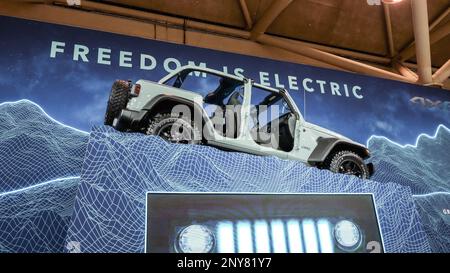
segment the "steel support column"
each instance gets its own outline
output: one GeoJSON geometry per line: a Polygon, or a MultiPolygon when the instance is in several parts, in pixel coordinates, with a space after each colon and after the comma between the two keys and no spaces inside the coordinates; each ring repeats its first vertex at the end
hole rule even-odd
{"type": "Polygon", "coordinates": [[[431,56],[428,17],[427,0],[411,0],[412,16],[416,48],[416,57],[418,66],[418,70],[419,82],[424,84],[428,84],[432,83],[431,56]]]}

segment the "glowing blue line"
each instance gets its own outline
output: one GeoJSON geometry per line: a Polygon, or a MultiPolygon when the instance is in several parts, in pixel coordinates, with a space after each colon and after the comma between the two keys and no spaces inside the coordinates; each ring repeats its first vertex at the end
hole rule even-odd
{"type": "Polygon", "coordinates": [[[425,197],[439,195],[450,195],[450,192],[433,192],[431,193],[424,194],[414,195],[411,196],[415,197],[425,197]]]}
{"type": "Polygon", "coordinates": [[[253,253],[252,231],[251,226],[251,222],[249,221],[238,221],[236,225],[237,229],[237,235],[238,253],[253,253]]]}
{"type": "Polygon", "coordinates": [[[308,220],[303,220],[302,224],[303,232],[303,236],[305,243],[306,253],[318,253],[319,251],[315,224],[313,220],[307,219],[308,220]]]}
{"type": "Polygon", "coordinates": [[[293,219],[288,221],[287,220],[286,226],[287,224],[288,239],[289,249],[290,253],[304,253],[302,244],[301,233],[300,225],[299,220],[293,219]]]}
{"type": "Polygon", "coordinates": [[[254,224],[255,240],[256,247],[255,252],[258,253],[270,253],[270,247],[269,230],[268,223],[264,220],[258,220],[257,222],[256,220],[254,224]]]}
{"type": "Polygon", "coordinates": [[[221,253],[235,253],[234,244],[233,223],[229,221],[224,221],[219,223],[217,226],[218,242],[218,252],[221,253]]]}
{"type": "Polygon", "coordinates": [[[276,253],[287,253],[286,237],[284,228],[284,224],[283,221],[279,220],[272,220],[271,223],[271,230],[272,240],[273,252],[276,253]]]}
{"type": "Polygon", "coordinates": [[[410,144],[408,144],[402,145],[391,140],[384,136],[373,135],[369,137],[366,144],[367,148],[369,146],[369,142],[374,138],[382,139],[387,141],[393,144],[402,148],[406,148],[409,147],[413,148],[417,148],[418,143],[421,138],[424,137],[431,139],[435,139],[440,129],[444,129],[450,132],[450,129],[444,125],[440,123],[436,130],[434,135],[432,136],[429,135],[424,133],[419,134],[418,137],[417,137],[414,145],[410,144]]]}
{"type": "Polygon", "coordinates": [[[320,219],[317,223],[317,228],[319,235],[319,241],[321,252],[322,253],[332,253],[334,252],[333,239],[332,241],[331,229],[329,221],[325,219],[320,219]]]}
{"type": "Polygon", "coordinates": [[[78,132],[85,134],[89,134],[88,132],[84,131],[81,130],[64,124],[51,117],[49,114],[47,114],[43,108],[34,102],[27,99],[22,99],[17,101],[11,102],[4,102],[0,103],[0,106],[10,104],[15,104],[24,103],[24,102],[32,104],[39,108],[39,110],[43,112],[45,115],[47,117],[52,121],[64,127],[69,128],[78,132]]]}
{"type": "Polygon", "coordinates": [[[6,195],[13,194],[25,191],[42,186],[52,183],[67,180],[74,179],[78,179],[81,177],[79,176],[70,176],[72,177],[60,178],[44,182],[34,185],[20,189],[2,193],[0,193],[0,196],[4,196],[6,195]]]}

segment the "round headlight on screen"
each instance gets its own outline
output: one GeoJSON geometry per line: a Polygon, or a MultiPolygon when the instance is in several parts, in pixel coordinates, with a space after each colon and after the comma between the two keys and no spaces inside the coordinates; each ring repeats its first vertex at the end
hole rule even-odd
{"type": "Polygon", "coordinates": [[[362,236],[360,231],[357,225],[350,221],[346,220],[342,220],[337,223],[334,228],[334,236],[338,244],[339,248],[345,251],[353,251],[357,249],[360,245],[362,240],[362,236]]]}
{"type": "Polygon", "coordinates": [[[212,251],[214,246],[215,242],[214,234],[207,227],[203,225],[191,225],[186,227],[180,231],[177,240],[177,248],[179,252],[186,253],[208,253],[212,251]]]}

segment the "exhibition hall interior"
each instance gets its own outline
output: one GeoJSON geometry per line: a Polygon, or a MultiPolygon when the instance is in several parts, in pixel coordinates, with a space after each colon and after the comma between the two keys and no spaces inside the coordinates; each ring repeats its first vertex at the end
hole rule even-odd
{"type": "Polygon", "coordinates": [[[45,253],[77,256],[72,254],[148,253],[148,258],[159,252],[175,258],[171,268],[188,270],[251,269],[260,272],[273,270],[285,255],[292,262],[306,253],[332,254],[379,253],[449,253],[450,247],[450,0],[106,0],[1,0],[0,5],[0,224],[0,253],[45,253]]]}

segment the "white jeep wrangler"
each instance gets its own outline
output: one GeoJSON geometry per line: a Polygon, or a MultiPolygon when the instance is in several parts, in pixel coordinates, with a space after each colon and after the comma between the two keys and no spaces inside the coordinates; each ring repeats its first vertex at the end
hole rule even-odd
{"type": "Polygon", "coordinates": [[[158,83],[145,80],[140,80],[133,84],[129,81],[118,80],[113,84],[106,111],[105,124],[122,131],[140,132],[159,136],[170,142],[193,144],[205,144],[227,150],[262,155],[273,155],[284,159],[297,160],[309,165],[339,173],[354,175],[364,179],[369,178],[373,173],[373,165],[363,162],[371,155],[365,146],[336,133],[307,122],[303,118],[295,103],[286,90],[267,87],[256,83],[249,79],[202,67],[184,66],[164,77],[158,83]]]}

